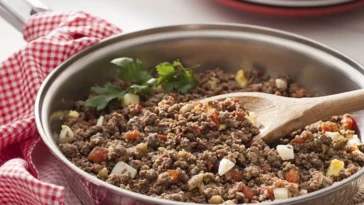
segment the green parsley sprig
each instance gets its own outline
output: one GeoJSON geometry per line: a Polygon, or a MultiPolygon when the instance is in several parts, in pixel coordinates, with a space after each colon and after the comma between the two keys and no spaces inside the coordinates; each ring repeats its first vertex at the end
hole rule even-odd
{"type": "Polygon", "coordinates": [[[96,94],[85,101],[85,108],[95,108],[98,110],[102,110],[107,106],[109,102],[115,99],[122,100],[125,94],[130,93],[136,94],[143,93],[148,93],[161,86],[166,93],[174,91],[184,94],[190,92],[195,87],[196,83],[192,73],[191,68],[186,68],[178,61],[174,61],[172,64],[168,62],[161,63],[156,66],[156,69],[158,76],[154,79],[149,71],[144,68],[143,62],[138,59],[134,60],[130,58],[123,57],[112,60],[111,63],[117,66],[117,71],[119,79],[132,85],[125,89],[120,88],[113,85],[109,82],[102,86],[95,86],[90,89],[91,93],[96,94]]]}

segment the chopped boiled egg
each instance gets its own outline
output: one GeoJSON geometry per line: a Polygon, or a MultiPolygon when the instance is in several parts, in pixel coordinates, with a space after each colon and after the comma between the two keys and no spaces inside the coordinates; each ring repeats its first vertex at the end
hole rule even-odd
{"type": "Polygon", "coordinates": [[[135,146],[127,148],[127,152],[132,153],[133,152],[137,152],[136,147],[137,146],[135,146]]]}
{"type": "Polygon", "coordinates": [[[358,139],[358,135],[353,135],[352,138],[349,139],[347,143],[347,146],[353,147],[351,146],[357,145],[361,143],[359,137],[358,139]]]}
{"type": "Polygon", "coordinates": [[[294,159],[294,150],[292,145],[278,145],[276,148],[277,151],[282,160],[289,160],[294,159]]]}
{"type": "Polygon", "coordinates": [[[130,173],[132,178],[134,178],[136,176],[137,170],[129,165],[122,161],[119,161],[114,167],[111,173],[112,174],[120,174],[118,175],[122,174],[125,170],[130,173]]]}
{"type": "Polygon", "coordinates": [[[78,118],[80,114],[76,111],[70,110],[68,116],[70,118],[78,118]]]}
{"type": "Polygon", "coordinates": [[[95,125],[99,126],[102,126],[103,125],[104,117],[105,116],[100,116],[98,120],[97,119],[97,124],[95,125]]]}
{"type": "Polygon", "coordinates": [[[285,199],[289,198],[288,194],[288,190],[285,188],[277,188],[273,189],[274,196],[276,200],[279,199],[277,200],[281,199],[285,199]]]}
{"type": "Polygon", "coordinates": [[[136,145],[135,149],[137,149],[135,150],[141,153],[144,153],[148,151],[148,147],[147,143],[141,143],[137,145],[136,145]]]}
{"type": "Polygon", "coordinates": [[[209,200],[209,203],[212,204],[220,204],[225,201],[224,200],[220,195],[216,195],[212,196],[209,200]]]}
{"type": "Polygon", "coordinates": [[[235,166],[235,163],[234,163],[228,159],[225,158],[221,160],[219,165],[218,172],[220,176],[224,175],[226,173],[230,170],[235,166]]]}
{"type": "Polygon", "coordinates": [[[236,74],[235,79],[238,84],[243,87],[244,87],[248,85],[248,81],[245,76],[244,73],[244,71],[243,70],[239,70],[236,74]]]}
{"type": "Polygon", "coordinates": [[[228,200],[223,203],[225,205],[236,205],[236,203],[235,202],[231,200],[228,200]]]}
{"type": "Polygon", "coordinates": [[[255,112],[248,112],[248,115],[243,116],[248,120],[255,126],[259,128],[261,125],[261,123],[257,120],[257,116],[255,112]]]}
{"type": "Polygon", "coordinates": [[[108,176],[108,170],[105,166],[105,168],[103,168],[97,173],[97,177],[102,179],[106,179],[108,176]]]}
{"type": "Polygon", "coordinates": [[[217,129],[220,131],[227,129],[226,128],[226,124],[220,124],[219,128],[217,129]]]}
{"type": "Polygon", "coordinates": [[[59,136],[59,140],[64,140],[68,142],[70,142],[74,140],[74,134],[70,127],[66,125],[62,125],[61,128],[60,134],[59,136]]]}
{"type": "Polygon", "coordinates": [[[207,82],[208,86],[212,89],[216,89],[219,81],[216,77],[211,77],[211,79],[207,82]]]}
{"type": "Polygon", "coordinates": [[[340,160],[334,159],[330,162],[330,163],[329,167],[328,167],[326,175],[329,176],[339,176],[340,171],[344,168],[344,162],[340,160]]]}
{"type": "Polygon", "coordinates": [[[194,104],[187,104],[183,106],[182,106],[180,110],[181,113],[185,113],[192,110],[195,106],[194,104]]]}
{"type": "Polygon", "coordinates": [[[126,94],[125,94],[122,100],[122,106],[126,106],[130,104],[139,104],[140,100],[139,99],[139,95],[128,93],[126,94]]]}
{"type": "Polygon", "coordinates": [[[287,89],[287,82],[281,79],[276,79],[275,82],[277,88],[280,89],[284,90],[287,89]]]}

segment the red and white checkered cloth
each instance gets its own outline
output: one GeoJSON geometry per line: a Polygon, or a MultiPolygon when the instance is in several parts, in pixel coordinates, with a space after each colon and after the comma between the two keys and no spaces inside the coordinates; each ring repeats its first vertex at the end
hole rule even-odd
{"type": "Polygon", "coordinates": [[[82,12],[43,12],[33,16],[25,23],[23,35],[25,40],[29,42],[27,46],[14,54],[5,61],[0,64],[0,204],[19,204],[23,205],[64,204],[64,187],[40,181],[39,175],[32,162],[30,155],[34,146],[39,139],[34,119],[34,104],[37,92],[42,82],[50,72],[69,57],[89,46],[98,42],[102,39],[121,32],[119,28],[101,19],[82,12]]]}

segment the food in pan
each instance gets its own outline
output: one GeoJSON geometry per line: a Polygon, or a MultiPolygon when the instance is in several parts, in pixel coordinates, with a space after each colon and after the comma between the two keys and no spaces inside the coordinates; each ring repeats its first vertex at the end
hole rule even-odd
{"type": "Polygon", "coordinates": [[[253,137],[259,133],[260,124],[254,112],[250,112],[236,99],[229,99],[207,103],[201,103],[196,100],[215,95],[240,91],[254,91],[292,97],[310,97],[306,90],[284,75],[273,79],[263,72],[255,70],[241,70],[233,74],[217,69],[200,73],[194,72],[194,68],[185,68],[179,61],[158,64],[153,72],[145,69],[141,61],[128,58],[119,58],[111,62],[117,66],[118,76],[115,80],[102,86],[94,86],[88,99],[75,101],[74,110],[70,110],[59,134],[58,146],[67,158],[78,167],[100,179],[121,188],[146,195],[170,200],[200,203],[221,204],[252,203],[285,199],[302,195],[327,187],[356,173],[364,164],[364,145],[360,142],[355,121],[350,115],[335,116],[307,126],[283,138],[277,144],[269,145],[262,141],[250,143],[253,137]]]}

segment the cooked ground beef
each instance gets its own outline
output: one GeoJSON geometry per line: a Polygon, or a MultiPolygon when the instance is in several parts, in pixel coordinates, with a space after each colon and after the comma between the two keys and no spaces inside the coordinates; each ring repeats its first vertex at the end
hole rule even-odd
{"type": "MultiPolygon", "coordinates": [[[[328,120],[315,123],[295,132],[281,140],[280,144],[292,150],[294,158],[286,159],[279,149],[262,141],[256,141],[249,145],[253,137],[259,133],[251,113],[245,110],[238,100],[233,99],[205,104],[190,101],[210,96],[239,91],[256,91],[291,97],[305,97],[309,96],[303,88],[291,82],[287,76],[275,79],[257,71],[245,72],[249,84],[243,88],[235,81],[235,75],[226,73],[219,69],[196,75],[198,85],[192,94],[183,95],[176,93],[165,94],[156,92],[146,96],[141,96],[141,105],[131,104],[122,108],[119,102],[113,102],[103,111],[85,110],[83,101],[76,101],[75,106],[78,116],[69,117],[65,123],[70,129],[70,137],[59,140],[59,147],[68,159],[85,171],[109,183],[122,188],[154,197],[178,201],[201,203],[252,203],[273,200],[279,197],[278,190],[290,197],[302,195],[321,189],[350,176],[359,170],[364,163],[364,146],[355,140],[355,121],[348,115],[332,117],[328,120]]],[[[123,82],[115,81],[115,85],[123,86],[123,82]]]]}

